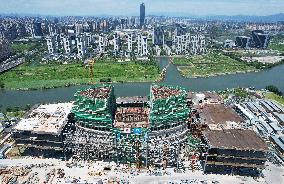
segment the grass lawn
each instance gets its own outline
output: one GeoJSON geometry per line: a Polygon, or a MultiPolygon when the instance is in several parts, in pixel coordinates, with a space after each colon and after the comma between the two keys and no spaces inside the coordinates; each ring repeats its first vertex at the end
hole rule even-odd
{"type": "Polygon", "coordinates": [[[6,116],[7,114],[7,117],[11,117],[22,118],[24,116],[25,112],[26,111],[17,111],[13,112],[7,112],[6,116]]]}
{"type": "MultiPolygon", "coordinates": [[[[89,84],[91,81],[89,77],[89,68],[81,64],[73,64],[63,65],[55,64],[43,65],[39,65],[31,66],[33,65],[24,64],[9,71],[5,73],[0,75],[0,79],[4,84],[5,88],[10,89],[41,89],[57,87],[64,86],[84,84],[89,84]]],[[[101,63],[99,62],[94,65],[94,82],[98,82],[102,79],[111,79],[112,82],[126,82],[130,81],[137,82],[146,82],[155,81],[159,76],[160,72],[158,67],[154,64],[142,64],[133,62],[121,63],[101,63]]]]}
{"type": "Polygon", "coordinates": [[[46,43],[47,42],[38,42],[32,41],[34,42],[29,42],[25,43],[17,42],[12,43],[11,47],[14,54],[15,53],[26,53],[33,50],[37,50],[38,51],[43,52],[47,50],[46,43]]]}
{"type": "Polygon", "coordinates": [[[21,52],[25,52],[30,51],[36,48],[37,44],[38,43],[32,42],[30,43],[14,43],[11,45],[12,51],[16,53],[21,52]]]}
{"type": "Polygon", "coordinates": [[[175,58],[173,62],[176,66],[177,64],[178,69],[183,76],[188,77],[199,77],[210,76],[214,75],[231,73],[244,72],[256,70],[255,66],[250,66],[243,62],[238,61],[231,58],[220,53],[213,52],[206,55],[194,56],[187,58],[175,58]]]}
{"type": "Polygon", "coordinates": [[[284,106],[284,97],[277,95],[273,93],[266,93],[265,95],[265,99],[266,98],[270,100],[273,100],[277,102],[283,106],[284,106]]]}

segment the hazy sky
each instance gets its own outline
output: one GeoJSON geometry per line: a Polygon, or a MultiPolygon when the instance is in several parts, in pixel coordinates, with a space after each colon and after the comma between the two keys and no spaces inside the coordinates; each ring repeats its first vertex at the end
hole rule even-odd
{"type": "MultiPolygon", "coordinates": [[[[241,14],[246,15],[268,15],[280,13],[284,13],[284,0],[143,0],[146,5],[146,14],[165,15],[165,14],[190,15],[237,15],[241,14]]],[[[24,13],[49,15],[139,15],[139,5],[142,1],[140,0],[0,0],[0,13],[17,13],[21,14],[24,13]]]]}

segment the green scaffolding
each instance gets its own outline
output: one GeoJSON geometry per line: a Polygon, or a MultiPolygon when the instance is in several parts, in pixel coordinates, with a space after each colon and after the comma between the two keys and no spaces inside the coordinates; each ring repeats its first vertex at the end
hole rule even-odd
{"type": "Polygon", "coordinates": [[[93,128],[105,130],[112,130],[113,116],[114,118],[115,108],[115,99],[113,87],[110,85],[100,84],[96,84],[98,85],[95,85],[90,88],[80,90],[76,92],[74,96],[76,100],[73,108],[72,111],[74,113],[76,122],[84,127],[89,128],[93,128]],[[91,98],[84,96],[83,97],[80,93],[83,91],[85,91],[97,88],[102,88],[105,87],[109,87],[112,89],[111,90],[107,96],[107,98],[91,98]]]}
{"type": "Polygon", "coordinates": [[[128,164],[138,163],[139,161],[139,164],[145,164],[146,155],[147,149],[148,135],[149,129],[147,128],[141,128],[141,133],[139,134],[134,134],[133,132],[129,133],[125,133],[119,128],[114,128],[114,130],[116,137],[116,160],[121,163],[128,164]]]}
{"type": "Polygon", "coordinates": [[[166,125],[169,125],[173,123],[182,122],[186,122],[189,116],[190,111],[188,107],[187,106],[186,101],[187,93],[185,89],[178,87],[172,86],[158,85],[154,85],[151,87],[150,98],[150,109],[151,107],[150,115],[150,119],[151,127],[158,127],[166,125]],[[179,90],[179,92],[177,95],[173,95],[166,98],[155,99],[153,92],[153,87],[162,87],[160,86],[170,89],[179,90]]]}
{"type": "Polygon", "coordinates": [[[138,165],[147,165],[148,161],[149,141],[149,135],[153,127],[165,128],[162,126],[175,126],[188,121],[190,111],[186,103],[186,99],[187,93],[185,89],[172,86],[163,86],[170,90],[178,90],[177,95],[167,95],[166,98],[161,98],[155,99],[151,88],[160,86],[155,85],[151,87],[150,96],[150,128],[141,128],[141,131],[137,134],[132,127],[131,132],[126,132],[122,129],[113,127],[114,116],[116,109],[116,99],[115,99],[113,86],[109,85],[95,85],[90,88],[80,90],[74,95],[76,100],[72,111],[74,114],[75,119],[78,124],[83,127],[98,130],[107,131],[111,132],[115,142],[116,147],[112,158],[118,162],[131,164],[135,163],[138,165]],[[81,92],[92,89],[100,88],[103,87],[110,87],[111,89],[106,98],[91,98],[81,95],[81,92]]]}
{"type": "Polygon", "coordinates": [[[187,144],[189,151],[195,151],[199,149],[201,143],[201,139],[198,138],[193,136],[190,134],[189,133],[187,140],[187,144]]]}

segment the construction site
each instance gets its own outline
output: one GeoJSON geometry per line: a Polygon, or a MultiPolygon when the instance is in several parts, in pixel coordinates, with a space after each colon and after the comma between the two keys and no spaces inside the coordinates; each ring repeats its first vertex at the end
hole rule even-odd
{"type": "Polygon", "coordinates": [[[149,97],[137,97],[119,98],[116,102],[114,94],[114,88],[110,85],[96,85],[91,88],[78,91],[75,95],[76,100],[72,112],[74,115],[75,122],[73,131],[65,133],[66,138],[64,142],[65,151],[83,160],[97,159],[112,160],[119,163],[134,165],[138,168],[143,167],[156,166],[165,168],[170,165],[175,165],[179,162],[178,158],[185,146],[188,130],[189,109],[186,103],[187,92],[183,89],[178,87],[154,85],[151,88],[149,97]]]}
{"type": "Polygon", "coordinates": [[[97,84],[87,88],[79,90],[74,94],[75,101],[67,103],[49,104],[39,105],[32,108],[28,114],[14,127],[13,138],[17,146],[23,146],[33,150],[36,155],[31,154],[31,156],[58,158],[58,154],[67,164],[67,168],[72,164],[76,166],[80,163],[96,164],[101,163],[106,170],[123,167],[121,172],[145,171],[150,172],[157,170],[161,173],[165,172],[169,169],[174,169],[174,173],[187,171],[196,172],[226,174],[251,175],[255,176],[260,174],[265,167],[267,156],[270,151],[265,141],[257,134],[245,126],[247,122],[236,106],[225,104],[222,98],[215,93],[206,92],[202,93],[194,93],[188,92],[181,87],[162,85],[151,85],[148,96],[124,97],[115,98],[113,85],[107,84],[97,84]]]}

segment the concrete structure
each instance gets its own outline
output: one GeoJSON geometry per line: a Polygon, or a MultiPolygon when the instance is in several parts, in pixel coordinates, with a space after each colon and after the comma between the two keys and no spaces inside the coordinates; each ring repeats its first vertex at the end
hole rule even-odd
{"type": "Polygon", "coordinates": [[[232,48],[236,46],[234,41],[232,40],[227,39],[226,41],[225,39],[224,46],[222,47],[227,48],[232,48]]]}
{"type": "Polygon", "coordinates": [[[91,88],[79,91],[75,95],[76,100],[75,105],[72,111],[74,114],[75,122],[73,130],[75,131],[66,132],[66,138],[64,142],[66,152],[72,152],[74,156],[78,157],[85,160],[94,159],[112,159],[114,155],[115,141],[115,136],[113,133],[113,119],[115,111],[115,103],[114,90],[112,86],[108,85],[97,85],[91,88]]]}
{"type": "Polygon", "coordinates": [[[105,53],[106,51],[107,41],[107,37],[106,39],[105,35],[100,35],[99,38],[98,49],[100,53],[105,53]]]}
{"type": "Polygon", "coordinates": [[[83,57],[87,52],[87,41],[86,34],[80,34],[76,36],[77,50],[77,56],[79,57],[83,57]]]}
{"type": "Polygon", "coordinates": [[[64,131],[66,131],[70,128],[69,124],[72,119],[69,115],[73,106],[73,103],[59,103],[57,104],[51,104],[41,105],[31,110],[30,114],[19,122],[14,128],[13,137],[17,145],[23,145],[30,148],[42,151],[48,150],[47,154],[51,154],[52,151],[59,151],[63,154],[63,141],[64,137],[63,135],[64,131]]]}
{"type": "Polygon", "coordinates": [[[80,34],[83,33],[83,25],[80,23],[76,23],[75,26],[75,32],[76,34],[80,34]]]}
{"type": "Polygon", "coordinates": [[[114,54],[116,55],[120,52],[121,48],[121,43],[119,35],[116,33],[114,34],[113,45],[114,43],[113,50],[114,54]]]}
{"type": "Polygon", "coordinates": [[[9,41],[0,37],[0,62],[3,61],[8,58],[11,54],[11,45],[9,41]]]}
{"type": "Polygon", "coordinates": [[[127,36],[127,51],[129,52],[133,52],[133,47],[134,37],[133,33],[128,33],[127,36]]]}
{"type": "Polygon", "coordinates": [[[68,54],[72,52],[73,50],[72,40],[71,40],[70,36],[65,35],[61,35],[61,37],[63,48],[66,54],[68,54]]]}
{"type": "Polygon", "coordinates": [[[32,37],[35,38],[41,38],[43,35],[42,24],[39,22],[34,22],[32,25],[32,37]]]}
{"type": "Polygon", "coordinates": [[[269,34],[264,33],[264,31],[262,30],[255,30],[253,31],[252,32],[252,43],[255,48],[260,48],[265,49],[267,48],[269,44],[270,38],[269,34]]]}
{"type": "Polygon", "coordinates": [[[204,54],[206,52],[205,45],[206,47],[205,42],[205,36],[203,35],[193,35],[192,37],[191,35],[190,42],[190,53],[193,55],[204,54]]]}
{"type": "Polygon", "coordinates": [[[85,33],[86,39],[86,45],[89,49],[90,48],[92,43],[93,43],[93,35],[90,33],[85,33]]]}
{"type": "Polygon", "coordinates": [[[148,37],[146,35],[140,34],[138,36],[138,44],[137,42],[138,46],[137,45],[138,49],[138,55],[140,56],[144,56],[148,55],[148,37]]]}
{"type": "Polygon", "coordinates": [[[173,48],[176,54],[180,55],[181,54],[188,55],[192,55],[203,54],[206,52],[205,45],[205,36],[201,35],[192,35],[189,33],[185,33],[187,34],[181,35],[176,34],[174,37],[173,44],[173,48]]]}
{"type": "Polygon", "coordinates": [[[266,143],[251,130],[242,130],[233,129],[229,130],[213,130],[203,132],[203,140],[207,146],[206,158],[204,165],[204,173],[213,173],[249,175],[254,175],[258,176],[261,170],[265,168],[266,157],[268,150],[266,143]]]}
{"type": "Polygon", "coordinates": [[[183,148],[188,130],[187,121],[189,114],[189,110],[186,106],[186,91],[181,88],[166,86],[151,86],[150,100],[145,97],[134,97],[120,98],[115,102],[113,87],[109,85],[97,85],[89,89],[78,91],[75,96],[77,100],[72,111],[75,117],[75,132],[71,131],[66,134],[65,147],[67,152],[72,152],[74,156],[85,160],[92,159],[103,159],[112,160],[118,163],[136,164],[138,168],[142,165],[151,165],[165,168],[169,165],[173,165],[180,164],[179,156],[183,148]],[[162,111],[159,107],[162,107],[162,111]]]}
{"type": "Polygon", "coordinates": [[[241,123],[245,121],[230,107],[226,106],[222,104],[207,104],[205,105],[200,105],[203,107],[198,107],[196,108],[201,108],[199,112],[199,119],[201,124],[206,124],[210,130],[215,130],[229,129],[236,128],[240,128],[241,123]]]}
{"type": "Polygon", "coordinates": [[[48,51],[50,54],[58,53],[60,48],[59,35],[55,34],[57,35],[48,36],[46,39],[47,43],[48,51]]]}
{"type": "Polygon", "coordinates": [[[169,165],[178,167],[181,166],[180,159],[180,154],[181,154],[187,138],[188,128],[188,119],[190,110],[187,106],[186,101],[187,92],[182,88],[170,86],[155,85],[151,87],[150,98],[150,130],[149,135],[150,157],[149,157],[152,164],[165,168],[169,165]]]}
{"type": "Polygon", "coordinates": [[[268,47],[270,40],[270,35],[266,33],[262,30],[253,30],[252,33],[251,38],[246,36],[237,36],[236,39],[236,46],[240,48],[246,49],[250,47],[262,49],[266,49],[268,47]]]}
{"type": "Polygon", "coordinates": [[[250,37],[242,36],[237,36],[236,39],[236,46],[242,48],[246,49],[250,47],[250,39],[251,41],[250,37]]]}

